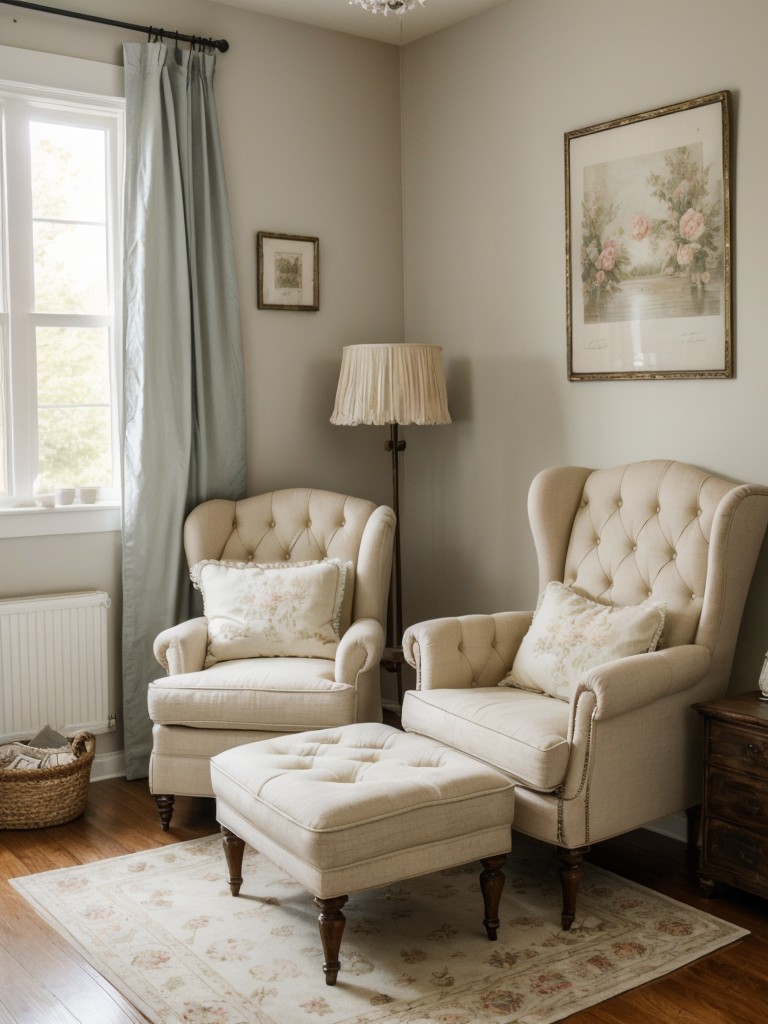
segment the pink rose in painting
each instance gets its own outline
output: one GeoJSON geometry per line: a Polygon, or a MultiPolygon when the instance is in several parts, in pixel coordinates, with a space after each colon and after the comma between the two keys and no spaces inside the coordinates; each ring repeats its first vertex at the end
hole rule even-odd
{"type": "Polygon", "coordinates": [[[681,244],[678,248],[677,253],[677,261],[680,266],[688,266],[692,263],[694,256],[694,246],[681,244]]]}
{"type": "Polygon", "coordinates": [[[631,229],[632,239],[638,242],[644,240],[650,232],[651,228],[651,224],[648,218],[643,214],[637,214],[632,218],[631,229]]]}
{"type": "Polygon", "coordinates": [[[705,228],[705,224],[704,217],[702,213],[691,208],[686,211],[681,218],[679,224],[680,235],[688,241],[694,241],[700,237],[705,228]]]}
{"type": "Polygon", "coordinates": [[[617,256],[617,243],[612,239],[608,239],[603,244],[603,249],[598,258],[595,265],[599,269],[610,271],[614,268],[617,256]]]}
{"type": "Polygon", "coordinates": [[[598,285],[602,284],[605,280],[605,272],[602,270],[598,270],[595,275],[595,281],[598,285]]]}
{"type": "Polygon", "coordinates": [[[711,279],[711,275],[708,271],[704,271],[701,275],[701,280],[703,284],[709,283],[711,279]]]}

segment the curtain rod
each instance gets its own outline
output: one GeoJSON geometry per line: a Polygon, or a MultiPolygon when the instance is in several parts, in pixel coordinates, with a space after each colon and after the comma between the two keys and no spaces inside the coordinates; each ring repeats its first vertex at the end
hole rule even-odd
{"type": "Polygon", "coordinates": [[[202,44],[216,49],[223,53],[229,49],[229,43],[226,39],[215,40],[198,36],[192,36],[149,26],[143,26],[96,16],[42,5],[21,0],[0,0],[2,4],[43,12],[136,31],[171,39],[187,42],[202,44]]]}

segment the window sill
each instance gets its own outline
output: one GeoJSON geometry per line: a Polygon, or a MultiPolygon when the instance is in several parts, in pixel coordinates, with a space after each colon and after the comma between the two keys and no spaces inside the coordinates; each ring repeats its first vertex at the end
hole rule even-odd
{"type": "Polygon", "coordinates": [[[0,508],[0,540],[33,536],[78,534],[85,533],[116,532],[121,531],[121,507],[115,503],[103,502],[88,506],[74,506],[50,508],[0,508]]]}

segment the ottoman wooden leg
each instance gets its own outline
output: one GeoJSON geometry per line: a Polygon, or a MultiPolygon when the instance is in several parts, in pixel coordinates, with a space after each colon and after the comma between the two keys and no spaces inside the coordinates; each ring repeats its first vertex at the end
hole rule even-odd
{"type": "Polygon", "coordinates": [[[484,900],[485,917],[483,921],[489,940],[493,941],[497,940],[497,930],[499,926],[498,910],[505,879],[502,869],[506,861],[506,854],[482,859],[483,870],[480,876],[480,885],[484,900]]]}
{"type": "Polygon", "coordinates": [[[229,872],[229,881],[230,891],[233,896],[238,896],[243,881],[242,874],[242,866],[245,846],[245,842],[225,827],[221,826],[223,847],[229,872]]]}
{"type": "Polygon", "coordinates": [[[338,972],[340,968],[339,953],[342,937],[346,921],[341,909],[348,900],[348,895],[326,899],[314,897],[314,902],[321,912],[318,919],[325,960],[323,968],[327,985],[335,985],[338,972]]]}

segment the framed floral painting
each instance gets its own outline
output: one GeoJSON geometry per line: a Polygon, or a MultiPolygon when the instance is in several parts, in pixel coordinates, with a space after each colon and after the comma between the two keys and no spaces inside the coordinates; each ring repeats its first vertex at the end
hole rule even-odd
{"type": "Polygon", "coordinates": [[[319,311],[319,241],[317,237],[292,235],[259,231],[257,235],[257,305],[259,309],[302,311],[319,311]]]}
{"type": "Polygon", "coordinates": [[[733,375],[732,342],[729,164],[729,92],[722,92],[567,133],[565,137],[568,367],[569,380],[696,378],[729,378],[733,375]]]}

